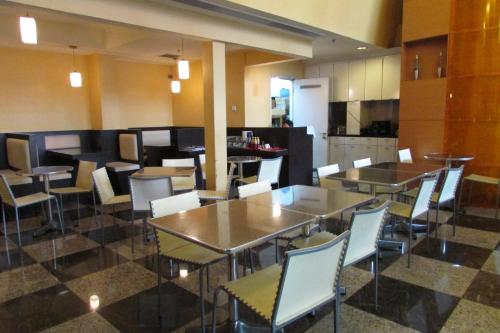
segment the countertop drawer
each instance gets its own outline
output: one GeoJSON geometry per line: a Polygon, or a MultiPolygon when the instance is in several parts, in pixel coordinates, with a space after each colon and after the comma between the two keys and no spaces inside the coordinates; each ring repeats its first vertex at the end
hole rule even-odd
{"type": "Polygon", "coordinates": [[[361,144],[365,145],[376,146],[378,138],[374,137],[361,137],[360,140],[361,144]]]}
{"type": "Polygon", "coordinates": [[[396,147],[397,143],[397,139],[393,138],[378,138],[378,146],[385,146],[392,147],[396,147]]]}
{"type": "Polygon", "coordinates": [[[330,139],[330,143],[333,144],[337,145],[340,144],[345,144],[345,137],[334,137],[336,136],[328,138],[330,139]]]}
{"type": "Polygon", "coordinates": [[[361,139],[365,139],[364,138],[358,137],[345,137],[345,144],[348,145],[357,145],[361,144],[361,139]]]}

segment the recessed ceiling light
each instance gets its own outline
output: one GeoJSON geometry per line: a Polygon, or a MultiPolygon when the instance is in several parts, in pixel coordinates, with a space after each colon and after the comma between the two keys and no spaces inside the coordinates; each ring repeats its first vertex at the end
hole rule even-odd
{"type": "Polygon", "coordinates": [[[360,46],[355,49],[359,50],[365,50],[368,48],[365,46],[360,46]]]}

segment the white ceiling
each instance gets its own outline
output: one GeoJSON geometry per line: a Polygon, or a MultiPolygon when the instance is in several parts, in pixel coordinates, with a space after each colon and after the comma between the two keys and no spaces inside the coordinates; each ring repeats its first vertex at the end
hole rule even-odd
{"type": "MultiPolygon", "coordinates": [[[[71,52],[68,45],[78,45],[77,53],[84,54],[96,53],[113,55],[126,60],[168,64],[174,64],[175,60],[159,57],[163,54],[180,54],[181,42],[184,41],[184,57],[190,60],[195,60],[201,58],[203,40],[190,38],[178,34],[100,21],[34,8],[29,8],[29,15],[36,18],[38,31],[38,45],[25,45],[20,41],[18,17],[26,15],[26,7],[7,5],[0,5],[0,45],[4,46],[29,48],[62,52],[71,52]]],[[[388,54],[400,52],[398,48],[386,49],[362,43],[355,40],[338,35],[330,35],[313,39],[313,58],[305,62],[312,63],[341,60],[388,54]],[[357,46],[365,46],[368,48],[362,51],[356,50],[357,46]]],[[[227,47],[229,51],[246,48],[239,45],[232,44],[227,47]]]]}

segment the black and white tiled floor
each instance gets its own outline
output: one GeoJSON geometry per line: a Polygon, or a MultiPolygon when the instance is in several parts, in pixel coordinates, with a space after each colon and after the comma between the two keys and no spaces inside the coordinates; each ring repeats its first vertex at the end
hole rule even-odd
{"type": "MultiPolygon", "coordinates": [[[[40,224],[38,217],[21,220],[23,248],[19,248],[14,223],[8,222],[7,238],[0,237],[0,332],[157,332],[184,331],[199,324],[199,309],[198,274],[192,270],[186,278],[171,276],[166,262],[162,262],[162,320],[160,329],[158,311],[156,250],[153,242],[143,245],[140,220],[134,226],[124,219],[128,214],[118,213],[114,222],[111,215],[104,215],[104,236],[90,213],[83,208],[80,225],[71,227],[63,237],[56,231],[35,239],[30,235],[40,224]],[[90,310],[89,299],[91,295],[99,295],[99,308],[95,311],[90,310]]],[[[342,305],[342,330],[346,332],[451,332],[498,331],[500,324],[500,222],[491,218],[468,215],[458,216],[455,237],[444,211],[438,230],[438,238],[419,236],[412,248],[412,267],[406,268],[406,257],[393,252],[383,252],[380,261],[379,308],[373,307],[374,287],[370,260],[345,269],[342,275],[342,284],[348,289],[342,305]]],[[[307,316],[286,328],[287,332],[314,332],[333,331],[332,307],[328,305],[318,310],[315,316],[307,316]]],[[[210,290],[227,279],[227,262],[223,261],[210,268],[210,290]]],[[[262,245],[254,256],[258,266],[266,266],[274,261],[273,246],[262,245]]],[[[242,307],[242,316],[250,321],[260,321],[242,307]]],[[[204,295],[207,304],[207,313],[211,313],[212,293],[204,295]]],[[[226,318],[225,305],[217,309],[219,321],[226,318]]],[[[75,214],[70,211],[65,213],[67,225],[75,214]]]]}

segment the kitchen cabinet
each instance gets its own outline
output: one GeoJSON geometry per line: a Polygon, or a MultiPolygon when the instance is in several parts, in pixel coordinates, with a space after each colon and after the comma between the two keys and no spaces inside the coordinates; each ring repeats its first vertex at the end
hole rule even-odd
{"type": "Polygon", "coordinates": [[[313,78],[320,78],[319,65],[306,65],[304,69],[304,75],[306,79],[313,78]]]}
{"type": "Polygon", "coordinates": [[[340,165],[341,169],[353,168],[353,161],[356,160],[371,157],[372,163],[391,162],[397,162],[397,138],[388,138],[366,137],[350,136],[340,137],[329,137],[329,163],[334,164],[336,163],[340,165]]]}
{"type": "Polygon", "coordinates": [[[398,53],[394,55],[384,56],[383,59],[382,84],[382,99],[399,99],[400,93],[400,77],[401,69],[400,67],[401,57],[398,53]]]}
{"type": "Polygon", "coordinates": [[[333,83],[334,71],[334,67],[333,63],[326,63],[324,64],[320,64],[319,67],[319,77],[324,78],[324,77],[329,78],[329,102],[333,102],[333,83]]]}
{"type": "Polygon", "coordinates": [[[365,87],[365,93],[364,100],[382,100],[382,82],[383,60],[380,56],[376,58],[372,58],[366,59],[366,64],[365,87]]]}
{"type": "Polygon", "coordinates": [[[361,101],[365,99],[365,88],[366,64],[365,60],[358,60],[354,61],[350,61],[348,65],[348,101],[361,101]]]}
{"type": "Polygon", "coordinates": [[[342,102],[348,101],[349,73],[349,62],[337,62],[333,64],[332,90],[332,101],[337,102],[344,101],[342,102]]]}

